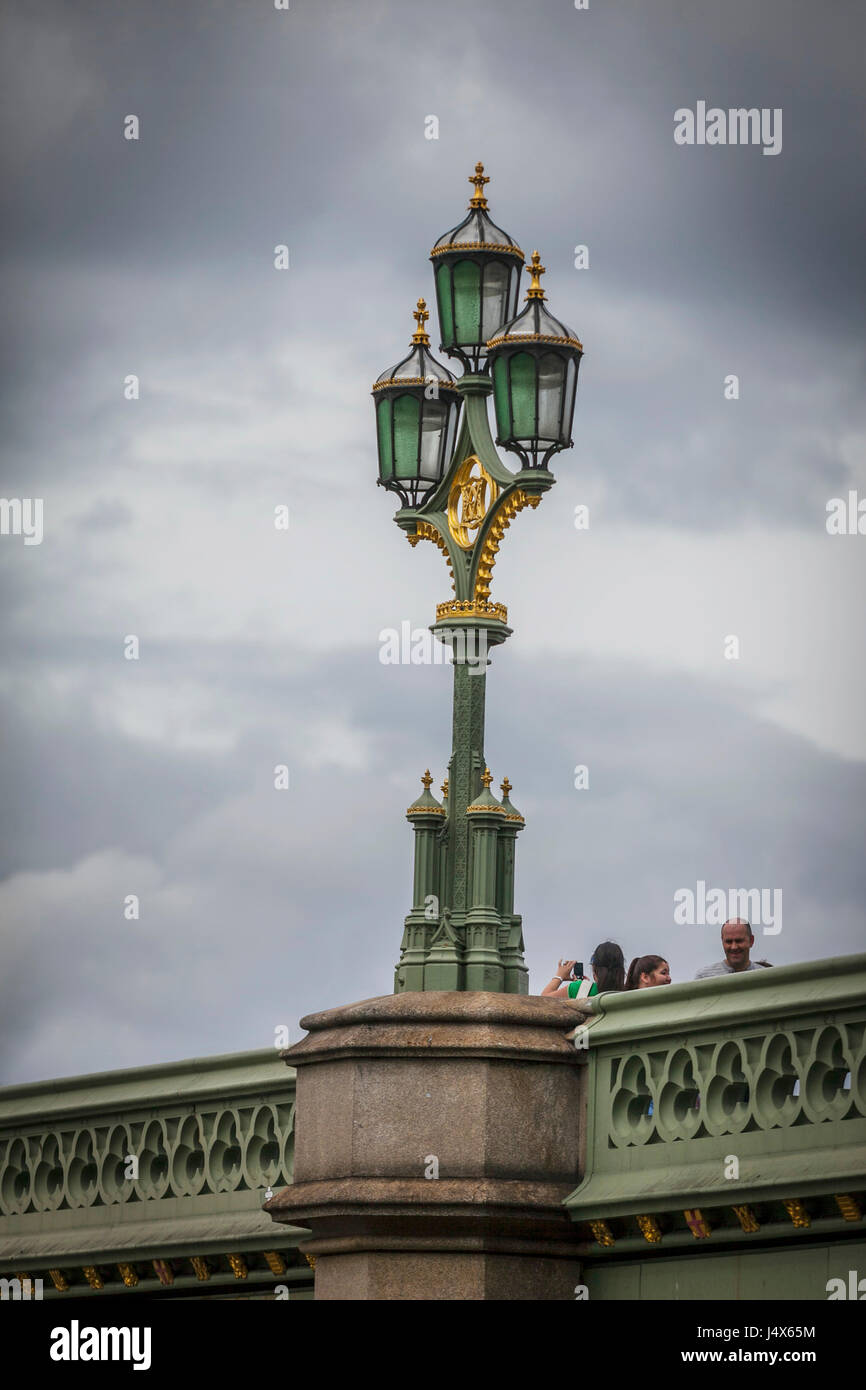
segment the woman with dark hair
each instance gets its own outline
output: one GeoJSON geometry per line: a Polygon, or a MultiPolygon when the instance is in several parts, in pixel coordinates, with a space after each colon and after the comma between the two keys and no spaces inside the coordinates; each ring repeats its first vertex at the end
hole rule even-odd
{"type": "Polygon", "coordinates": [[[542,995],[572,999],[590,997],[604,992],[621,991],[625,984],[625,965],[623,953],[617,944],[607,941],[597,946],[591,958],[592,981],[583,976],[575,977],[573,973],[576,960],[559,960],[557,971],[542,991],[542,995]]]}
{"type": "Polygon", "coordinates": [[[668,963],[665,959],[657,955],[650,954],[631,960],[625,984],[625,991],[667,984],[671,984],[670,972],[668,963]]]}

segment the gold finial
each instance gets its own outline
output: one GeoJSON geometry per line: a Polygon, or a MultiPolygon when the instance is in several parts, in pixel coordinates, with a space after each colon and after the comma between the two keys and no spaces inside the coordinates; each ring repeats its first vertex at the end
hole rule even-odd
{"type": "Polygon", "coordinates": [[[528,299],[540,299],[544,300],[546,296],[540,284],[540,276],[546,273],[546,269],[540,262],[540,256],[538,250],[535,250],[532,255],[530,265],[527,267],[531,275],[532,279],[531,284],[526,297],[528,299]]]}
{"type": "Polygon", "coordinates": [[[432,784],[433,779],[428,768],[421,780],[425,790],[429,790],[430,785],[432,784]]]}
{"type": "Polygon", "coordinates": [[[499,787],[506,798],[510,792],[512,785],[506,775],[499,787]]]}
{"type": "Polygon", "coordinates": [[[490,181],[489,177],[484,175],[484,167],[482,163],[478,162],[475,167],[475,175],[469,176],[469,180],[475,187],[475,192],[470,202],[470,208],[475,209],[483,209],[487,208],[487,200],[483,193],[484,186],[490,181]]]}
{"type": "Polygon", "coordinates": [[[448,794],[449,780],[447,776],[441,786],[441,790],[444,798],[447,798],[448,794]]]}
{"type": "Polygon", "coordinates": [[[416,322],[416,330],[412,337],[412,343],[428,346],[430,341],[429,336],[425,330],[425,324],[430,315],[426,308],[426,302],[423,298],[419,298],[417,302],[417,309],[413,312],[413,316],[416,322]]]}
{"type": "Polygon", "coordinates": [[[481,777],[481,781],[485,789],[489,789],[490,784],[493,780],[492,774],[490,772],[489,768],[485,768],[485,772],[481,777]]]}

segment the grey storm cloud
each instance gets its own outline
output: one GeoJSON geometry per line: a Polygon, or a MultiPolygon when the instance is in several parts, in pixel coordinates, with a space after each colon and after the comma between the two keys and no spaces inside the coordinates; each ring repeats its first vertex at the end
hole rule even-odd
{"type": "MultiPolygon", "coordinates": [[[[52,1049],[63,1036],[64,1071],[93,1070],[104,1047],[118,1065],[159,1058],[265,1045],[273,1028],[311,1009],[388,991],[411,888],[411,830],[402,815],[427,764],[442,778],[449,750],[450,669],[383,665],[354,649],[292,675],[271,652],[227,648],[195,656],[201,685],[219,689],[225,717],[238,723],[233,747],[157,754],[144,739],[106,740],[78,704],[15,719],[11,773],[24,794],[19,812],[4,829],[8,863],[21,864],[0,885],[3,918],[19,924],[4,949],[3,1053],[5,1081],[51,1073],[52,1049]],[[277,746],[292,769],[288,792],[274,790],[272,772],[277,746]],[[140,895],[140,920],[124,920],[124,900],[131,892],[140,895]]],[[[651,950],[667,954],[677,979],[719,956],[713,927],[674,925],[674,893],[697,884],[773,888],[784,895],[783,931],[757,944],[776,963],[825,955],[829,936],[837,954],[862,945],[864,768],[823,754],[756,718],[747,701],[720,697],[705,685],[639,673],[626,664],[583,663],[579,682],[569,661],[545,660],[542,692],[535,664],[500,653],[489,671],[487,754],[498,780],[507,773],[527,823],[518,851],[516,908],[523,912],[533,987],[563,953],[587,956],[598,941],[613,936],[629,955],[651,950]],[[590,767],[589,789],[574,788],[576,765],[590,767]]],[[[178,659],[166,661],[166,681],[179,673],[178,659]]]]}
{"type": "Polygon", "coordinates": [[[673,893],[697,882],[782,889],[785,930],[759,946],[779,963],[862,948],[864,780],[863,748],[862,543],[824,533],[825,501],[865,482],[862,323],[862,11],[794,2],[556,4],[293,0],[288,11],[210,0],[207,5],[49,3],[6,10],[0,70],[4,298],[11,327],[2,352],[3,495],[45,498],[45,539],[37,548],[0,536],[3,593],[0,1075],[5,1082],[257,1046],[310,1009],[389,991],[411,885],[411,832],[402,815],[427,764],[442,779],[450,747],[450,670],[381,665],[379,629],[428,622],[447,585],[433,548],[409,553],[377,477],[370,383],[405,351],[418,294],[433,298],[429,247],[463,216],[474,162],[485,161],[492,214],[527,251],[541,249],[551,307],[585,342],[572,451],[558,457],[554,495],[505,539],[493,596],[510,603],[516,634],[489,668],[487,753],[497,781],[507,773],[528,823],[517,852],[517,893],[534,985],[558,957],[613,935],[627,952],[667,951],[675,980],[718,957],[710,929],[674,925],[673,893]],[[664,548],[681,593],[706,599],[709,650],[718,648],[758,558],[779,553],[779,573],[747,598],[765,626],[746,644],[743,679],[702,658],[673,601],[652,615],[659,653],[638,646],[632,615],[664,548]],[[674,111],[697,103],[783,109],[783,151],[676,146],[674,111]],[[816,663],[833,719],[809,705],[797,656],[830,630],[816,663]],[[594,549],[577,550],[570,512],[591,502],[594,549]],[[290,533],[275,541],[271,516],[277,503],[291,507],[290,533]],[[126,635],[141,638],[141,662],[123,661],[126,635]],[[778,593],[799,595],[781,630],[778,593]],[[141,118],[140,140],[122,139],[127,114],[141,118]],[[277,763],[291,768],[290,790],[273,789],[277,763]],[[574,789],[574,765],[590,766],[590,789],[574,789]],[[285,243],[292,268],[274,270],[274,246],[285,243]],[[143,903],[138,922],[123,917],[131,893],[143,903]],[[739,400],[724,399],[727,375],[740,378],[739,400]],[[123,398],[128,375],[139,377],[139,400],[123,398]],[[576,246],[589,247],[589,269],[574,268],[576,246]],[[608,632],[589,622],[604,600],[608,632]]]}

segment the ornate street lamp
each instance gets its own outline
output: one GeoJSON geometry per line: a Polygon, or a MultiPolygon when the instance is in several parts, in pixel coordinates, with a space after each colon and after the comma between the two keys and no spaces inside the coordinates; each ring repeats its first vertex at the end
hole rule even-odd
{"type": "Polygon", "coordinates": [[[420,300],[410,356],[381,376],[373,388],[377,414],[380,484],[399,493],[403,505],[394,517],[413,547],[425,539],[443,552],[451,575],[453,596],[437,606],[432,632],[451,648],[454,671],[453,744],[441,802],[431,793],[432,777],[425,772],[422,794],[405,813],[415,832],[414,892],[395,975],[395,991],[447,989],[526,993],[528,988],[521,917],[513,912],[515,840],[525,821],[509,798],[510,782],[501,782],[502,800],[493,795],[483,747],[488,650],[510,637],[506,607],[490,598],[495,558],[506,529],[521,510],[536,507],[555,479],[546,466],[556,451],[569,447],[581,344],[545,307],[539,277],[544,271],[535,252],[527,307],[516,317],[522,251],[487,215],[482,164],[477,164],[469,216],[435,245],[433,254],[443,350],[461,361],[466,371],[458,381],[429,355],[425,305],[420,300]],[[516,473],[505,466],[494,445],[488,421],[488,398],[494,390],[499,443],[517,454],[523,466],[516,473]],[[460,399],[464,406],[455,445],[460,399]]]}

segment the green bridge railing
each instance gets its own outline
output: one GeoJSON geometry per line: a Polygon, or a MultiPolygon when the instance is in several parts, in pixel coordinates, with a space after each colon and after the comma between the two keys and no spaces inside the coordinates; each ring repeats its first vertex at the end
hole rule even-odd
{"type": "Polygon", "coordinates": [[[583,1180],[565,1204],[584,1235],[583,1255],[608,1260],[637,1254],[659,1258],[666,1252],[728,1249],[862,1234],[866,1161],[866,955],[855,955],[598,998],[577,1038],[588,1066],[586,1160],[583,1180]]]}
{"type": "Polygon", "coordinates": [[[41,1280],[43,1297],[125,1294],[148,1292],[246,1295],[282,1288],[280,1297],[310,1296],[313,1272],[296,1248],[304,1233],[296,1228],[276,1227],[262,1208],[268,1188],[282,1187],[292,1179],[295,1080],[273,1049],[7,1087],[0,1091],[0,1275],[41,1280]]]}

